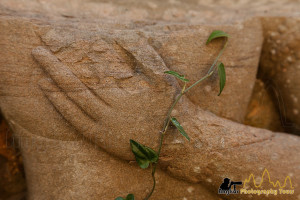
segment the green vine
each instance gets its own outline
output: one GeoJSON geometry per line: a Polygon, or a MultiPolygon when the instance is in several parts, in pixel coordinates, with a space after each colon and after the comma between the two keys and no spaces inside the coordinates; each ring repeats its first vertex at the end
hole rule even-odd
{"type": "MultiPolygon", "coordinates": [[[[149,167],[149,164],[152,169],[151,173],[153,181],[153,185],[150,193],[146,196],[144,200],[149,200],[155,190],[156,184],[155,174],[162,147],[164,136],[169,128],[170,122],[174,125],[183,136],[189,141],[191,140],[188,135],[180,124],[175,117],[172,117],[171,114],[174,108],[183,95],[187,93],[191,89],[197,85],[201,82],[208,78],[217,70],[218,70],[220,90],[218,96],[220,95],[225,85],[226,79],[224,64],[218,61],[225,49],[227,45],[229,35],[222,31],[216,30],[211,33],[207,40],[206,44],[210,43],[213,39],[220,38],[225,38],[225,43],[223,47],[216,58],[205,76],[200,79],[187,88],[186,89],[186,85],[189,81],[185,76],[173,71],[167,71],[164,73],[174,76],[184,82],[184,85],[182,89],[171,106],[169,110],[162,129],[160,139],[158,150],[157,152],[154,150],[133,140],[130,140],[131,149],[139,166],[144,169],[149,167]]],[[[134,200],[134,194],[128,194],[126,198],[119,197],[114,200],[134,200]]]]}

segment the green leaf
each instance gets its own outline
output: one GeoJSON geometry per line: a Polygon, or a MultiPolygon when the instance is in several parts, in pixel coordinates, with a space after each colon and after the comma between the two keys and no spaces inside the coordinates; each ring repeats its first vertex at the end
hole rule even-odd
{"type": "Polygon", "coordinates": [[[135,156],[136,160],[140,167],[144,169],[148,167],[150,163],[153,163],[157,161],[158,160],[158,156],[156,152],[152,149],[151,148],[138,143],[139,142],[133,141],[135,140],[130,140],[131,149],[133,153],[135,156]]]}
{"type": "Polygon", "coordinates": [[[164,73],[172,75],[178,78],[184,82],[189,82],[189,81],[187,78],[186,80],[184,75],[180,75],[180,74],[174,71],[165,71],[164,73]]]}
{"type": "Polygon", "coordinates": [[[220,90],[218,95],[219,97],[225,85],[226,81],[226,75],[224,65],[223,63],[219,63],[217,67],[218,67],[218,72],[219,78],[220,82],[219,80],[220,90]]]}
{"type": "Polygon", "coordinates": [[[137,162],[139,166],[143,169],[149,168],[148,167],[150,163],[148,160],[140,158],[136,156],[135,157],[137,162]]]}
{"type": "Polygon", "coordinates": [[[126,198],[126,200],[134,200],[135,199],[133,194],[128,194],[126,198]]]}
{"type": "Polygon", "coordinates": [[[209,37],[206,43],[207,44],[212,41],[212,40],[217,38],[224,37],[228,38],[229,36],[228,34],[224,32],[219,30],[216,30],[212,32],[209,37]]]}
{"type": "Polygon", "coordinates": [[[172,119],[171,117],[171,121],[176,127],[183,136],[189,141],[190,141],[190,139],[186,132],[185,132],[183,128],[177,120],[177,119],[173,117],[172,119]]]}
{"type": "Polygon", "coordinates": [[[126,198],[126,199],[122,197],[118,197],[114,200],[134,200],[135,199],[133,194],[128,194],[126,198]]]}

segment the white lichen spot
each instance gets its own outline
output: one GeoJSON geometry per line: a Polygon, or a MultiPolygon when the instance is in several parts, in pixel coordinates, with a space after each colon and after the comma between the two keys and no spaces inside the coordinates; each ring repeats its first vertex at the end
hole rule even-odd
{"type": "Polygon", "coordinates": [[[282,33],[286,31],[287,30],[286,26],[282,25],[279,25],[278,28],[278,30],[282,33]]]}
{"type": "Polygon", "coordinates": [[[286,58],[288,62],[292,62],[293,60],[291,56],[289,56],[286,58]]]}
{"type": "Polygon", "coordinates": [[[270,51],[272,55],[275,55],[276,54],[276,50],[274,49],[273,49],[270,51]]]}
{"type": "Polygon", "coordinates": [[[224,138],[221,138],[221,147],[224,148],[225,148],[225,142],[224,138]]]}
{"type": "Polygon", "coordinates": [[[277,153],[273,153],[271,156],[272,161],[273,160],[277,160],[279,156],[278,155],[277,153]]]}
{"type": "Polygon", "coordinates": [[[255,179],[256,184],[260,184],[262,179],[260,176],[257,176],[255,179]]]}
{"type": "Polygon", "coordinates": [[[187,122],[183,122],[181,123],[182,127],[188,127],[188,126],[187,122]]]}
{"type": "Polygon", "coordinates": [[[246,158],[249,162],[254,162],[258,161],[258,159],[256,155],[247,155],[246,158]]]}
{"type": "Polygon", "coordinates": [[[147,3],[150,8],[154,9],[158,7],[158,5],[152,2],[149,2],[147,3]]]}
{"type": "Polygon", "coordinates": [[[202,143],[198,140],[196,140],[194,144],[194,147],[199,149],[203,146],[202,143]]]}
{"type": "Polygon", "coordinates": [[[256,132],[256,130],[254,129],[250,129],[249,132],[253,134],[257,133],[256,132]]]}
{"type": "Polygon", "coordinates": [[[191,186],[187,188],[187,190],[190,194],[191,193],[195,190],[195,188],[191,186]]]}
{"type": "Polygon", "coordinates": [[[250,186],[246,184],[247,185],[243,188],[245,189],[249,189],[250,187],[250,186]]]}
{"type": "Polygon", "coordinates": [[[175,117],[178,116],[179,113],[178,110],[174,109],[174,111],[173,109],[171,115],[175,117]]]}
{"type": "Polygon", "coordinates": [[[298,98],[296,97],[293,98],[294,103],[297,103],[298,102],[298,98]]]}
{"type": "Polygon", "coordinates": [[[195,166],[197,167],[194,167],[193,171],[196,173],[200,173],[201,170],[199,166],[195,166]]]}
{"type": "Polygon", "coordinates": [[[177,51],[178,47],[177,45],[171,45],[170,48],[172,51],[177,51]]]}
{"type": "Polygon", "coordinates": [[[204,88],[206,92],[210,92],[211,90],[211,86],[210,85],[206,85],[204,88]]]}
{"type": "Polygon", "coordinates": [[[242,24],[238,24],[237,26],[238,30],[242,30],[244,27],[244,25],[242,24]]]}
{"type": "Polygon", "coordinates": [[[273,30],[270,34],[271,37],[275,37],[278,33],[277,32],[273,32],[273,30]]]}
{"type": "Polygon", "coordinates": [[[298,109],[293,109],[293,113],[296,115],[298,115],[299,112],[298,109]]]}
{"type": "Polygon", "coordinates": [[[185,197],[183,197],[183,200],[189,200],[185,197]]]}
{"type": "Polygon", "coordinates": [[[183,139],[174,139],[172,142],[172,144],[183,144],[184,143],[183,139]]]}
{"type": "Polygon", "coordinates": [[[206,181],[210,183],[212,182],[212,179],[208,178],[206,181]]]}
{"type": "Polygon", "coordinates": [[[169,3],[172,4],[177,4],[180,3],[176,0],[169,0],[169,3]]]}
{"type": "Polygon", "coordinates": [[[291,177],[293,177],[295,175],[292,173],[287,174],[291,177]]]}
{"type": "Polygon", "coordinates": [[[194,17],[196,17],[199,13],[195,11],[190,10],[189,12],[188,10],[188,15],[194,17]]]}

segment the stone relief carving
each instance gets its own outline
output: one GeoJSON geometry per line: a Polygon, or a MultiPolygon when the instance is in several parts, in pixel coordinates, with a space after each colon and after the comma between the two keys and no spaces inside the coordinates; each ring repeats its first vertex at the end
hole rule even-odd
{"type": "MultiPolygon", "coordinates": [[[[174,19],[168,19],[166,12],[163,18],[154,20],[146,17],[139,23],[139,17],[144,16],[142,8],[135,16],[128,13],[125,23],[112,21],[121,15],[101,17],[98,21],[93,19],[97,10],[83,8],[89,18],[85,18],[80,14],[68,13],[62,16],[57,13],[62,2],[58,0],[51,4],[55,9],[42,14],[29,7],[22,8],[19,14],[14,13],[8,0],[1,3],[0,30],[1,41],[0,60],[0,105],[1,111],[12,129],[19,143],[24,160],[29,199],[112,199],[120,195],[134,192],[139,200],[143,198],[151,184],[148,171],[139,169],[130,150],[129,139],[133,139],[153,148],[157,148],[161,124],[181,83],[163,73],[168,70],[174,70],[183,73],[192,80],[196,80],[204,74],[215,56],[214,52],[221,47],[218,41],[206,46],[205,39],[211,30],[222,29],[231,35],[229,46],[222,58],[227,70],[227,84],[221,99],[217,97],[218,86],[217,77],[212,78],[183,98],[172,114],[180,120],[191,138],[191,142],[184,141],[175,129],[170,130],[166,138],[159,167],[157,190],[152,199],[218,199],[217,190],[223,179],[228,176],[235,180],[242,180],[246,174],[254,173],[259,174],[266,168],[279,180],[283,180],[287,173],[292,177],[294,187],[299,186],[299,136],[256,128],[242,124],[245,117],[258,70],[263,80],[270,79],[275,83],[285,106],[282,116],[293,124],[293,130],[297,132],[299,125],[299,81],[296,77],[299,73],[299,17],[261,17],[256,13],[251,13],[239,20],[233,18],[228,14],[223,24],[197,22],[195,17],[191,17],[192,24],[179,23],[174,19]]],[[[109,12],[123,8],[120,2],[106,5],[109,12]]],[[[33,7],[39,8],[43,3],[32,2],[33,7]]],[[[300,192],[296,190],[291,199],[297,199],[300,192]]],[[[103,9],[103,3],[94,3],[99,10],[103,9]]],[[[86,5],[79,1],[73,1],[71,5],[86,5]]],[[[287,197],[277,195],[275,199],[284,199],[287,197]]],[[[178,5],[176,13],[182,11],[178,5]]],[[[288,5],[281,10],[291,9],[288,5]]],[[[160,5],[153,1],[149,1],[155,5],[160,5]]],[[[227,196],[233,200],[236,196],[227,196]]],[[[238,197],[247,199],[247,196],[238,197]]]]}

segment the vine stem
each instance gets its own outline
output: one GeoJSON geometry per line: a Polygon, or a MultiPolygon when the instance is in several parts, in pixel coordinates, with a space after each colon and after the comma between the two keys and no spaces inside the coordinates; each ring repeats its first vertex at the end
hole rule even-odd
{"type": "MultiPolygon", "coordinates": [[[[186,84],[186,82],[181,92],[176,98],[174,102],[170,108],[167,115],[164,126],[161,132],[162,132],[160,139],[159,147],[158,152],[158,157],[159,159],[162,147],[164,135],[165,135],[168,129],[170,122],[171,118],[171,114],[174,108],[183,95],[190,89],[198,84],[202,81],[209,77],[213,74],[213,71],[211,72],[196,82],[191,86],[185,90],[186,84]]],[[[152,171],[153,186],[150,192],[144,200],[148,200],[152,195],[155,189],[156,183],[155,174],[157,165],[157,161],[153,166],[151,163],[152,171]]]]}
{"type": "Polygon", "coordinates": [[[153,185],[153,186],[150,192],[144,200],[148,200],[152,195],[155,189],[156,183],[155,174],[156,170],[156,166],[157,166],[155,162],[154,167],[151,162],[152,173],[153,185]]]}
{"type": "Polygon", "coordinates": [[[223,53],[227,45],[228,39],[227,41],[227,37],[225,43],[223,47],[220,51],[218,55],[211,66],[206,75],[197,81],[189,87],[186,90],[186,83],[185,81],[184,86],[182,89],[180,93],[176,98],[169,110],[166,118],[164,124],[163,128],[161,132],[161,136],[160,139],[158,153],[157,151],[158,158],[157,162],[152,165],[152,162],[151,164],[152,172],[153,186],[150,192],[144,200],[148,200],[152,195],[154,191],[156,186],[156,182],[155,175],[157,165],[160,155],[162,147],[164,136],[166,133],[168,129],[170,122],[171,118],[171,114],[176,105],[183,95],[191,89],[197,85],[201,82],[208,78],[213,74],[215,69],[214,68],[218,60],[223,53]]]}
{"type": "MultiPolygon", "coordinates": [[[[158,152],[158,159],[159,159],[162,146],[164,136],[169,126],[170,120],[172,118],[170,118],[172,111],[184,93],[184,91],[180,91],[182,92],[179,94],[174,102],[168,112],[167,118],[166,118],[164,126],[160,139],[159,147],[158,152]]],[[[152,172],[153,186],[150,192],[144,200],[148,200],[152,195],[155,189],[156,183],[155,174],[157,165],[157,161],[156,164],[155,162],[153,167],[151,163],[152,168],[152,172]]]]}
{"type": "Polygon", "coordinates": [[[228,40],[228,38],[225,38],[225,43],[223,47],[220,51],[218,55],[211,66],[207,74],[209,74],[212,70],[213,72],[213,69],[221,55],[222,55],[224,51],[227,46],[228,40]]]}

